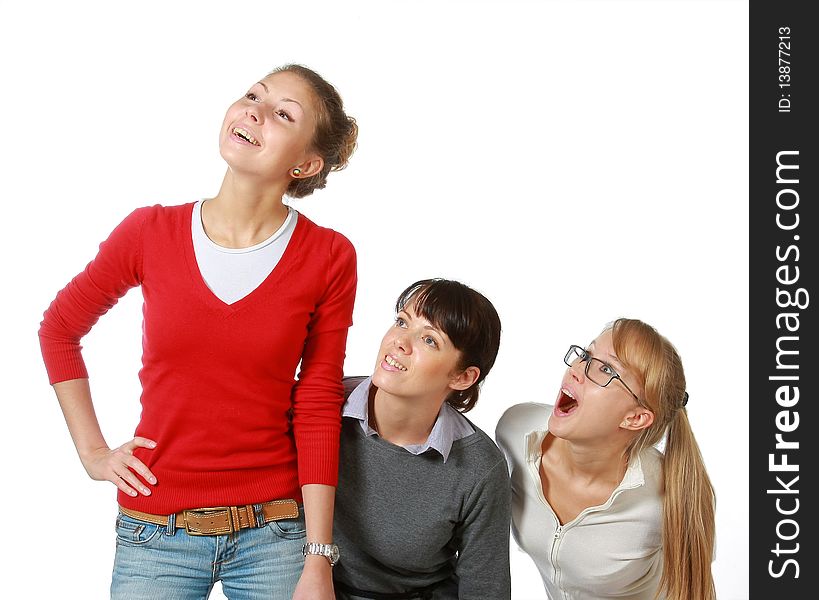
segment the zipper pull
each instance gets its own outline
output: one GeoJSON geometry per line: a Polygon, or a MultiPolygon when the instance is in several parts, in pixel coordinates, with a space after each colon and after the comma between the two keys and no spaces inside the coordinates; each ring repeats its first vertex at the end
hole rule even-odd
{"type": "Polygon", "coordinates": [[[556,530],[554,536],[554,540],[558,540],[562,531],[563,526],[561,524],[556,530]]]}

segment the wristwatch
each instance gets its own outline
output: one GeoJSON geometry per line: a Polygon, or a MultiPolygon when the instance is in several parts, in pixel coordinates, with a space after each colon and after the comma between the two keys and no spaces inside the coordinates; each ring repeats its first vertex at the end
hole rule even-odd
{"type": "Polygon", "coordinates": [[[325,544],[313,542],[308,542],[303,545],[302,553],[305,557],[309,555],[320,555],[326,557],[332,567],[338,562],[340,556],[338,546],[335,544],[325,544]]]}

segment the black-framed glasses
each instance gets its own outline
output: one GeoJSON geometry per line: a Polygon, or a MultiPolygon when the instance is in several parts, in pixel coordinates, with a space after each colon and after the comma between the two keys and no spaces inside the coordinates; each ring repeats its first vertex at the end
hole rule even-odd
{"type": "Polygon", "coordinates": [[[591,356],[587,350],[577,345],[571,345],[569,349],[564,357],[564,361],[567,366],[571,367],[580,362],[586,362],[585,369],[585,374],[587,378],[600,387],[607,387],[613,379],[617,379],[628,390],[638,403],[643,405],[639,398],[629,387],[611,365],[591,356]]]}

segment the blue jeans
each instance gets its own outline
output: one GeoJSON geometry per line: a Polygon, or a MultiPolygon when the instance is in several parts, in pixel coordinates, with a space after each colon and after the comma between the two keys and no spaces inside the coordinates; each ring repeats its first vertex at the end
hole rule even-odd
{"type": "Polygon", "coordinates": [[[306,535],[303,511],[298,518],[273,521],[260,528],[243,529],[232,534],[215,536],[190,536],[182,529],[157,525],[119,514],[116,521],[117,541],[111,588],[111,600],[206,600],[215,582],[221,580],[224,594],[230,600],[291,600],[304,565],[302,550],[306,535]]]}

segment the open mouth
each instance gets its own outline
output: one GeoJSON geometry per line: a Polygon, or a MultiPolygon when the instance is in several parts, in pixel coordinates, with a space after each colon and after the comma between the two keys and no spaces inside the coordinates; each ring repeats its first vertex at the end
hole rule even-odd
{"type": "Polygon", "coordinates": [[[406,371],[407,369],[405,366],[393,358],[389,355],[385,355],[384,361],[389,365],[401,371],[406,371]]]}
{"type": "Polygon", "coordinates": [[[573,412],[578,406],[577,400],[565,389],[561,389],[555,409],[555,412],[562,415],[567,415],[573,412]]]}
{"type": "Polygon", "coordinates": [[[242,140],[253,145],[260,146],[259,142],[246,130],[240,127],[236,127],[232,129],[232,134],[242,140]]]}

